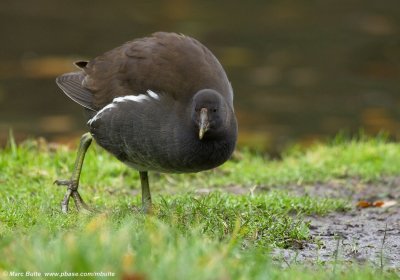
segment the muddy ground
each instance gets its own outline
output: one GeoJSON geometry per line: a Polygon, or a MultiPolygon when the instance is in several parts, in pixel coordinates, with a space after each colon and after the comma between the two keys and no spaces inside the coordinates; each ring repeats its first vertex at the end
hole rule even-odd
{"type": "Polygon", "coordinates": [[[379,267],[400,269],[400,178],[389,178],[373,183],[364,183],[359,180],[340,180],[328,183],[302,187],[297,186],[289,187],[290,191],[301,194],[307,193],[311,196],[316,196],[340,198],[350,200],[351,210],[346,212],[332,213],[325,216],[319,216],[309,217],[311,240],[300,245],[298,249],[276,249],[273,253],[274,257],[278,259],[283,258],[288,266],[294,263],[318,263],[337,262],[372,263],[379,267]],[[360,200],[369,202],[384,201],[383,207],[370,207],[364,208],[356,207],[360,200]]]}
{"type": "MultiPolygon", "coordinates": [[[[270,188],[258,187],[251,191],[258,192],[267,192],[275,189],[284,190],[300,195],[307,194],[311,196],[334,198],[339,198],[349,201],[350,210],[345,212],[336,212],[323,216],[312,216],[306,218],[310,223],[310,231],[311,239],[306,242],[300,242],[296,248],[286,249],[275,249],[272,254],[275,259],[288,266],[295,263],[307,263],[312,264],[341,262],[362,264],[367,263],[373,264],[379,267],[400,270],[400,177],[390,177],[368,183],[358,179],[344,179],[318,184],[302,186],[295,185],[270,188]],[[361,208],[356,206],[361,200],[370,202],[383,201],[382,207],[373,207],[361,208]]],[[[250,189],[240,186],[229,186],[222,190],[237,194],[248,194],[250,189]]],[[[201,194],[209,193],[213,189],[197,189],[196,193],[201,194]]]]}

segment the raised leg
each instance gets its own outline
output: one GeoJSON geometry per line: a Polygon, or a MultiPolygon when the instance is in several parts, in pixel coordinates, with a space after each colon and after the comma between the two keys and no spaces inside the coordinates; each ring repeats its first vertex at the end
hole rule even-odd
{"type": "Polygon", "coordinates": [[[139,171],[141,183],[142,193],[142,207],[145,214],[150,214],[152,211],[152,205],[150,189],[149,190],[148,172],[146,171],[139,171]]]}
{"type": "Polygon", "coordinates": [[[79,180],[84,160],[86,152],[90,145],[92,141],[92,137],[90,133],[84,133],[81,138],[76,160],[75,163],[73,172],[69,180],[56,180],[54,183],[60,186],[67,186],[67,191],[61,204],[61,208],[62,212],[67,213],[68,211],[69,200],[71,195],[75,203],[77,210],[79,211],[83,208],[89,211],[89,208],[83,200],[80,195],[78,191],[79,184],[79,180]]]}

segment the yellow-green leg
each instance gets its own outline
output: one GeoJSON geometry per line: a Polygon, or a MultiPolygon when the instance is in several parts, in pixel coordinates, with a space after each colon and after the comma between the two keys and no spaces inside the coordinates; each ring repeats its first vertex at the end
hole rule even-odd
{"type": "Polygon", "coordinates": [[[142,202],[143,212],[146,214],[150,214],[152,211],[152,206],[151,195],[149,186],[148,173],[147,171],[139,171],[141,183],[142,193],[142,202]]]}
{"type": "Polygon", "coordinates": [[[73,172],[69,180],[56,180],[54,183],[60,186],[67,186],[67,191],[61,204],[61,208],[62,212],[67,213],[68,211],[69,200],[71,195],[75,203],[77,210],[79,211],[83,208],[89,211],[89,208],[83,200],[80,195],[78,191],[79,184],[79,180],[84,160],[86,152],[90,145],[92,141],[92,137],[90,133],[84,133],[81,138],[76,160],[75,163],[73,172]]]}

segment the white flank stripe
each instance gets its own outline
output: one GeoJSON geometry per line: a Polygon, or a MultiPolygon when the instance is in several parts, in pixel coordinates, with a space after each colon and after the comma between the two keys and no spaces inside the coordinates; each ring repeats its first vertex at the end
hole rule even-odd
{"type": "Polygon", "coordinates": [[[137,102],[140,103],[146,100],[151,101],[150,97],[154,99],[159,100],[160,99],[159,95],[154,92],[150,90],[147,90],[147,96],[146,94],[142,94],[135,96],[136,95],[131,95],[119,97],[114,98],[112,102],[106,106],[101,109],[95,116],[88,121],[88,125],[93,125],[91,124],[99,118],[100,118],[100,115],[107,110],[112,109],[117,107],[117,103],[129,101],[137,102]]]}
{"type": "Polygon", "coordinates": [[[87,122],[88,125],[90,125],[100,117],[100,113],[101,114],[105,111],[113,108],[114,106],[115,108],[115,104],[113,103],[111,103],[101,109],[96,115],[87,122]]]}
{"type": "Polygon", "coordinates": [[[133,95],[125,96],[114,98],[113,103],[124,102],[128,101],[141,102],[145,100],[149,100],[149,97],[146,95],[142,94],[137,96],[133,95]]]}
{"type": "Polygon", "coordinates": [[[151,90],[147,90],[147,94],[151,97],[158,100],[160,99],[159,95],[154,92],[151,90]]]}

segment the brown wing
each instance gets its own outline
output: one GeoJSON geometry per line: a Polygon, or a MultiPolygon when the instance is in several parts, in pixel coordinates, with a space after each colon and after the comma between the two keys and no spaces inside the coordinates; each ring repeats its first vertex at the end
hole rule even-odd
{"type": "Polygon", "coordinates": [[[87,89],[83,87],[82,83],[85,77],[85,73],[81,71],[82,72],[75,72],[67,73],[57,77],[56,82],[57,84],[62,90],[66,95],[79,104],[84,107],[91,110],[96,111],[96,109],[93,105],[93,94],[87,89]]]}
{"type": "Polygon", "coordinates": [[[209,50],[195,39],[181,35],[170,33],[158,32],[149,37],[131,41],[100,56],[89,62],[83,69],[86,75],[82,83],[84,88],[88,89],[93,94],[92,107],[98,110],[108,104],[117,96],[134,95],[145,93],[148,89],[170,95],[181,102],[188,102],[199,89],[211,88],[216,90],[226,97],[227,102],[232,106],[232,92],[230,84],[222,67],[218,61],[209,50]]]}

